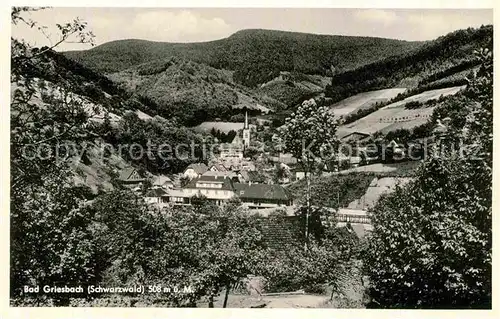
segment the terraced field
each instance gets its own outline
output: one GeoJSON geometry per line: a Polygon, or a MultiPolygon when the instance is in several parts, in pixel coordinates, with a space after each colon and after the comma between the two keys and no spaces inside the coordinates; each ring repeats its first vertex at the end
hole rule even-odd
{"type": "Polygon", "coordinates": [[[340,127],[338,131],[339,136],[344,136],[352,132],[363,132],[368,134],[372,134],[378,131],[386,132],[402,128],[409,129],[427,122],[433,113],[434,107],[426,107],[415,109],[408,109],[403,106],[408,102],[417,101],[423,103],[430,100],[437,99],[441,96],[453,95],[465,87],[463,86],[457,86],[448,88],[432,90],[411,96],[401,101],[390,104],[352,123],[340,127]]]}

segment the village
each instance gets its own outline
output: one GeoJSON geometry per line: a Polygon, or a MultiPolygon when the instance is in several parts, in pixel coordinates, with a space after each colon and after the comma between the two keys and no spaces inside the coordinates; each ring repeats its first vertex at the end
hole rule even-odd
{"type": "Polygon", "coordinates": [[[493,37],[492,10],[393,10],[313,8],[302,9],[154,8],[83,8],[11,7],[10,102],[10,174],[8,235],[9,251],[9,308],[28,307],[288,308],[429,309],[491,309],[492,302],[493,109],[493,37]],[[212,21],[225,28],[224,33],[213,32],[212,21]],[[440,29],[436,20],[450,24],[440,29]],[[297,30],[297,21],[309,27],[297,30]],[[200,37],[189,35],[198,27],[200,37]]]}
{"type": "MultiPolygon", "coordinates": [[[[255,161],[244,157],[244,150],[250,146],[250,127],[248,123],[248,115],[245,116],[245,124],[240,136],[236,135],[231,143],[220,143],[220,152],[216,158],[212,158],[209,165],[202,162],[189,164],[182,173],[171,177],[160,175],[149,181],[134,168],[126,168],[120,174],[119,180],[121,184],[139,194],[146,183],[151,186],[143,193],[144,201],[159,208],[181,205],[190,205],[193,197],[203,197],[217,205],[221,206],[230,199],[237,197],[246,208],[253,209],[268,209],[293,206],[293,199],[291,195],[281,184],[290,182],[290,178],[286,175],[276,183],[266,178],[262,171],[257,170],[255,161]]],[[[290,170],[289,166],[285,164],[280,164],[284,170],[290,170]]]]}
{"type": "MultiPolygon", "coordinates": [[[[218,153],[206,163],[202,162],[191,163],[180,174],[152,176],[148,177],[141,175],[137,169],[130,167],[121,171],[119,181],[121,185],[131,190],[154,210],[167,210],[174,207],[190,206],[200,198],[218,206],[223,206],[230,200],[237,199],[251,213],[266,217],[279,210],[293,219],[301,205],[286,187],[305,178],[305,173],[294,157],[289,154],[274,154],[269,157],[267,165],[262,164],[263,152],[250,157],[245,157],[245,151],[251,144],[251,137],[255,135],[255,125],[249,125],[248,113],[246,113],[243,127],[234,137],[231,142],[220,144],[218,153]]],[[[371,228],[367,212],[369,205],[375,203],[380,195],[394,185],[385,185],[383,179],[379,181],[374,180],[366,195],[348,206],[337,209],[325,207],[335,213],[335,226],[340,227],[348,225],[361,239],[371,228]]],[[[336,159],[337,165],[325,165],[319,175],[327,176],[357,169],[380,160],[376,150],[370,154],[365,146],[353,149],[363,151],[350,156],[339,154],[336,159]]],[[[345,143],[362,142],[368,140],[372,135],[357,132],[342,135],[340,140],[345,143]]],[[[392,140],[386,147],[394,154],[403,155],[406,150],[392,140]]],[[[275,133],[272,137],[273,143],[279,144],[279,138],[275,133]]],[[[325,219],[324,223],[331,223],[325,219]]]]}

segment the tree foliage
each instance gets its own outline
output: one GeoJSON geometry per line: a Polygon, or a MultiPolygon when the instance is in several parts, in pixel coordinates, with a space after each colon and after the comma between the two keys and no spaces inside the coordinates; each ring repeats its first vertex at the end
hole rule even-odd
{"type": "Polygon", "coordinates": [[[300,162],[306,172],[310,172],[317,161],[322,161],[331,159],[335,156],[339,143],[336,136],[337,125],[337,120],[333,114],[327,108],[322,106],[318,107],[314,99],[303,102],[292,115],[285,120],[285,124],[280,129],[280,135],[285,150],[293,154],[300,162]]]}
{"type": "Polygon", "coordinates": [[[420,42],[410,42],[378,38],[317,35],[304,33],[288,32],[268,30],[242,30],[225,39],[203,43],[189,44],[181,44],[154,42],[139,40],[114,41],[103,45],[91,51],[66,52],[65,54],[89,67],[109,73],[120,71],[145,62],[161,59],[170,56],[174,56],[209,65],[215,68],[233,70],[235,82],[251,87],[264,83],[278,76],[280,71],[294,71],[309,74],[331,74],[332,65],[338,69],[349,69],[399,53],[402,53],[422,45],[420,42]]]}
{"type": "Polygon", "coordinates": [[[195,206],[182,209],[175,209],[165,212],[148,211],[147,207],[131,194],[126,192],[114,192],[100,197],[90,208],[95,214],[95,235],[103,252],[106,267],[103,276],[103,282],[109,285],[137,285],[169,287],[173,285],[191,287],[194,292],[185,294],[167,294],[163,293],[149,294],[142,302],[154,305],[164,302],[171,306],[194,305],[202,298],[206,298],[213,303],[213,298],[220,293],[222,289],[226,289],[253,272],[258,253],[262,248],[261,235],[254,217],[250,215],[238,205],[228,205],[223,209],[208,203],[200,198],[195,206]]]}
{"type": "MultiPolygon", "coordinates": [[[[74,172],[70,169],[70,159],[80,148],[83,142],[90,138],[87,126],[87,115],[80,100],[73,98],[71,83],[63,81],[49,83],[36,79],[31,71],[36,69],[43,60],[43,55],[52,48],[33,49],[22,40],[12,38],[11,43],[11,85],[13,89],[11,104],[11,204],[10,209],[11,243],[10,294],[14,302],[23,295],[22,287],[46,284],[51,285],[62,282],[76,282],[87,283],[97,278],[96,247],[90,232],[90,221],[92,216],[83,211],[81,205],[91,197],[88,188],[75,186],[72,180],[74,172]],[[72,153],[57,154],[58,146],[64,142],[75,146],[72,153]]],[[[70,23],[59,25],[61,35],[56,44],[61,43],[74,36],[82,42],[88,41],[93,35],[86,30],[86,23],[77,19],[70,23]]],[[[36,22],[24,19],[22,13],[33,10],[30,8],[12,8],[12,23],[26,23],[32,28],[42,28],[36,22]]],[[[54,298],[58,303],[66,304],[68,300],[59,296],[48,296],[54,298]]]]}
{"type": "Polygon", "coordinates": [[[372,218],[374,227],[365,261],[372,285],[371,294],[375,306],[395,308],[491,308],[492,191],[492,94],[493,82],[492,52],[486,49],[478,52],[476,56],[481,62],[481,67],[466,89],[466,96],[453,112],[446,114],[450,117],[449,134],[441,143],[442,151],[436,149],[430,158],[425,161],[419,170],[414,181],[404,188],[398,188],[393,194],[383,197],[373,209],[372,218]],[[460,153],[451,147],[461,145],[460,153]],[[465,123],[460,117],[466,113],[465,123]],[[464,123],[460,127],[455,123],[464,123]]]}

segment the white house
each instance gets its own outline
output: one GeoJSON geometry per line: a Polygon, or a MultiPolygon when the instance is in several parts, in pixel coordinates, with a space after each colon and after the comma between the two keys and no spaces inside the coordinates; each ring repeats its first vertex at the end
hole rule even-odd
{"type": "Polygon", "coordinates": [[[231,179],[227,177],[211,176],[201,176],[192,180],[183,188],[184,196],[189,197],[202,195],[208,199],[214,201],[217,205],[221,205],[223,202],[228,200],[234,196],[234,192],[231,179]]]}

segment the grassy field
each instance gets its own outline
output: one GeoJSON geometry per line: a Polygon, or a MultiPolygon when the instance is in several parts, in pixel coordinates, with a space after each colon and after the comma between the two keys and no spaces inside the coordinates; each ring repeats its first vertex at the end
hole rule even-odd
{"type": "Polygon", "coordinates": [[[406,109],[404,105],[410,102],[417,101],[423,103],[433,99],[437,99],[441,96],[453,95],[463,88],[462,86],[427,91],[407,98],[401,101],[390,104],[352,123],[339,127],[339,135],[345,135],[351,132],[358,131],[370,134],[380,131],[385,132],[402,128],[410,129],[419,125],[426,123],[432,114],[434,107],[424,107],[416,109],[406,109]]]}
{"type": "Polygon", "coordinates": [[[383,102],[387,101],[401,93],[405,92],[407,88],[393,88],[391,89],[386,89],[366,92],[358,94],[343,100],[330,106],[330,108],[335,115],[340,116],[346,115],[357,110],[364,109],[372,105],[377,102],[383,102]]]}

